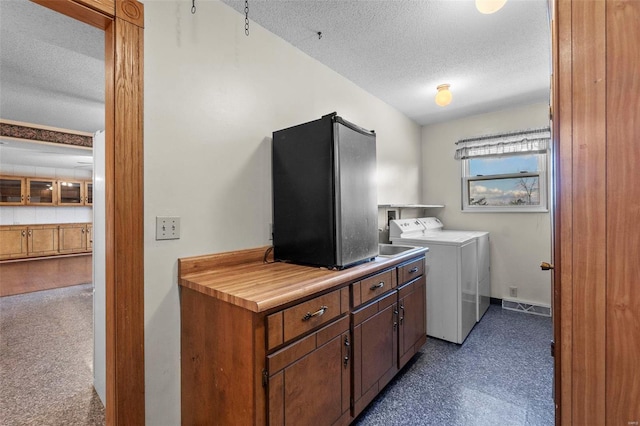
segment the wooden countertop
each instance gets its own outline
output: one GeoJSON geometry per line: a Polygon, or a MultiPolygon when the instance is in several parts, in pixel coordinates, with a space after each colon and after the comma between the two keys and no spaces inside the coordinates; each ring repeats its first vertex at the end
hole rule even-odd
{"type": "Polygon", "coordinates": [[[179,285],[258,313],[263,312],[335,287],[343,285],[379,271],[392,267],[425,254],[428,248],[420,248],[392,258],[378,257],[373,261],[342,270],[329,270],[325,268],[306,266],[280,262],[264,263],[263,258],[268,246],[251,249],[178,259],[179,271],[178,270],[179,285]]]}

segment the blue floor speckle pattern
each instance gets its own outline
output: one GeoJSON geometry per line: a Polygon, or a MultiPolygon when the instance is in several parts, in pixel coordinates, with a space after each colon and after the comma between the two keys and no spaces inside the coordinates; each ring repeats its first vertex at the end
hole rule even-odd
{"type": "Polygon", "coordinates": [[[502,426],[552,426],[554,422],[554,405],[552,397],[553,373],[553,359],[550,355],[550,343],[552,339],[552,318],[505,310],[498,305],[491,305],[484,317],[474,328],[462,346],[429,337],[427,343],[408,365],[377,397],[353,424],[362,426],[373,425],[502,426]]]}

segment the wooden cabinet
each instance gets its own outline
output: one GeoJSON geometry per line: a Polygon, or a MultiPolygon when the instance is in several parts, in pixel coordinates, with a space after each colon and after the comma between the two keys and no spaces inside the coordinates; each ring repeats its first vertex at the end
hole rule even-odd
{"type": "Polygon", "coordinates": [[[93,182],[84,182],[84,205],[91,206],[93,203],[93,182]]]}
{"type": "Polygon", "coordinates": [[[0,176],[0,205],[4,205],[8,206],[15,205],[23,205],[26,199],[25,188],[25,178],[12,176],[0,176]]]}
{"type": "Polygon", "coordinates": [[[353,338],[354,345],[353,354],[353,366],[354,417],[358,415],[373,399],[398,371],[397,354],[398,317],[397,302],[397,292],[394,291],[381,299],[357,310],[352,313],[352,320],[354,325],[353,338]]]}
{"type": "Polygon", "coordinates": [[[28,256],[41,256],[58,254],[58,225],[36,225],[27,227],[28,245],[28,256]]]}
{"type": "Polygon", "coordinates": [[[93,202],[93,181],[63,180],[58,180],[51,178],[34,177],[12,176],[0,176],[0,206],[19,206],[23,205],[42,206],[91,206],[93,202]]]}
{"type": "Polygon", "coordinates": [[[321,424],[325,425],[348,424],[350,419],[350,387],[351,355],[349,325],[349,318],[345,317],[272,354],[267,357],[268,371],[268,425],[286,425],[321,424]]]}
{"type": "Polygon", "coordinates": [[[93,243],[93,228],[92,224],[88,223],[87,225],[86,223],[86,250],[88,251],[92,251],[93,243]]]}
{"type": "Polygon", "coordinates": [[[424,258],[383,259],[343,271],[332,271],[284,263],[263,263],[264,250],[250,250],[178,260],[181,291],[181,398],[182,424],[303,425],[345,425],[350,423],[378,394],[426,341],[424,258]]]}
{"type": "Polygon", "coordinates": [[[85,223],[76,223],[74,224],[63,224],[59,225],[59,253],[74,253],[86,251],[87,247],[87,228],[85,223]]]}
{"type": "Polygon", "coordinates": [[[424,258],[401,264],[396,269],[378,274],[356,283],[352,286],[354,306],[363,292],[370,291],[369,285],[378,282],[379,278],[390,272],[397,275],[397,281],[401,283],[399,287],[393,286],[394,290],[355,310],[352,314],[354,352],[353,394],[354,399],[353,416],[357,416],[426,342],[426,300],[424,268],[424,258]]]}
{"type": "Polygon", "coordinates": [[[78,253],[92,251],[92,223],[75,223],[73,224],[14,225],[6,225],[0,226],[0,260],[4,260],[78,253]]]}
{"type": "Polygon", "coordinates": [[[2,226],[0,229],[0,259],[8,259],[26,257],[27,255],[27,228],[23,226],[2,226]]]}
{"type": "Polygon", "coordinates": [[[35,178],[27,178],[26,181],[27,194],[26,205],[41,205],[54,206],[57,201],[57,194],[56,181],[51,179],[35,178]]]}
{"type": "Polygon", "coordinates": [[[399,334],[399,341],[398,368],[402,368],[418,351],[426,343],[426,277],[423,275],[418,278],[402,286],[398,290],[399,334]]]}
{"type": "Polygon", "coordinates": [[[60,180],[58,183],[58,200],[57,204],[63,206],[78,206],[84,204],[84,182],[79,181],[65,180],[60,180]]]}

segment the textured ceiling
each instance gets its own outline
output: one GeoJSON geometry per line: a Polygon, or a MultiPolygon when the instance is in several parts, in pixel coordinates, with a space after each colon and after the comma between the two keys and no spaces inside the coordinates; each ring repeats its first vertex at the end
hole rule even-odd
{"type": "MultiPolygon", "coordinates": [[[[483,15],[476,11],[472,0],[249,0],[251,26],[259,24],[421,124],[428,124],[528,103],[548,101],[551,63],[550,52],[550,31],[546,0],[508,0],[504,8],[492,15],[483,15]],[[447,107],[438,107],[433,101],[436,85],[450,83],[454,101],[447,107]]],[[[104,129],[104,35],[102,31],[76,21],[25,0],[0,0],[0,118],[89,132],[104,129]]],[[[240,12],[238,19],[244,21],[244,1],[223,0],[227,4],[240,12]]],[[[185,7],[190,8],[191,3],[185,0],[185,7]]]]}
{"type": "Polygon", "coordinates": [[[67,17],[26,0],[0,0],[0,7],[0,118],[93,133],[104,128],[104,32],[100,30],[67,17]]]}
{"type": "MultiPolygon", "coordinates": [[[[477,11],[473,0],[415,0],[375,1],[359,0],[267,1],[249,0],[249,18],[350,80],[362,88],[380,98],[420,124],[428,124],[527,103],[548,101],[551,68],[550,35],[547,0],[509,0],[502,9],[492,15],[483,15],[477,11]],[[434,102],[436,85],[450,83],[454,101],[447,107],[439,107],[434,102]],[[321,31],[321,40],[316,34],[321,31]]],[[[244,20],[244,1],[222,0],[243,14],[238,18],[244,20]]]]}

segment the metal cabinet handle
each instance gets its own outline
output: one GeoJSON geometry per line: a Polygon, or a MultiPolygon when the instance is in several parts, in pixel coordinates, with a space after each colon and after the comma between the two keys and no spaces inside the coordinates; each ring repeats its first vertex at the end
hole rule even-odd
{"type": "Polygon", "coordinates": [[[26,231],[24,230],[22,230],[21,234],[24,238],[26,235],[26,231]]]}
{"type": "Polygon", "coordinates": [[[308,312],[303,316],[302,321],[307,321],[314,317],[318,317],[323,315],[328,308],[327,306],[321,306],[319,310],[313,313],[308,312]]]}
{"type": "Polygon", "coordinates": [[[346,354],[344,358],[344,365],[345,369],[348,365],[349,359],[349,349],[350,344],[348,336],[345,336],[344,339],[344,345],[347,349],[346,350],[346,354]]]}
{"type": "Polygon", "coordinates": [[[28,230],[28,236],[31,237],[32,235],[32,230],[28,230]]]}
{"type": "Polygon", "coordinates": [[[401,311],[402,311],[402,315],[400,317],[399,322],[402,326],[405,313],[405,309],[403,303],[400,307],[401,311]]]}
{"type": "Polygon", "coordinates": [[[27,198],[27,202],[30,202],[30,195],[28,195],[27,198]]]}
{"type": "MultiPolygon", "coordinates": [[[[398,325],[398,322],[395,320],[394,319],[393,326],[393,330],[395,331],[398,325]]],[[[393,313],[395,318],[396,317],[398,316],[398,310],[396,309],[394,309],[393,313]]]]}
{"type": "Polygon", "coordinates": [[[373,291],[374,290],[384,287],[384,282],[378,282],[380,283],[371,286],[370,289],[371,290],[373,291]]]}
{"type": "Polygon", "coordinates": [[[415,267],[413,268],[408,271],[410,274],[418,272],[419,268],[417,267],[415,267]]]}

